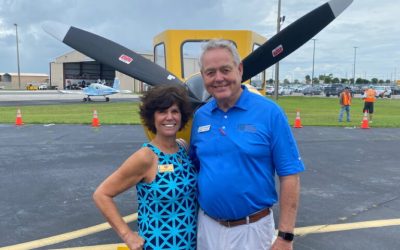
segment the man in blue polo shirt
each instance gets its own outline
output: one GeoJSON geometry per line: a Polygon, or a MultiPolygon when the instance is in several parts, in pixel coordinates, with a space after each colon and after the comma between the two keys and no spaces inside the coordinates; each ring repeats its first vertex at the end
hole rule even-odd
{"type": "Polygon", "coordinates": [[[200,61],[201,72],[206,90],[214,97],[195,113],[192,128],[190,154],[199,169],[198,182],[200,211],[199,212],[197,248],[202,250],[249,249],[291,249],[299,199],[300,183],[298,172],[305,171],[293,136],[285,115],[279,106],[262,96],[249,91],[241,83],[243,68],[236,48],[231,42],[224,40],[211,40],[204,46],[200,61]],[[274,179],[276,173],[280,177],[278,238],[274,242],[275,226],[271,208],[278,200],[274,179]]]}

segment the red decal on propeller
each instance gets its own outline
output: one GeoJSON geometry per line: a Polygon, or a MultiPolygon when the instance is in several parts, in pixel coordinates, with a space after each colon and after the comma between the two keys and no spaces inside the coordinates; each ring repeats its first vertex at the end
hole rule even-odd
{"type": "Polygon", "coordinates": [[[127,64],[130,64],[133,60],[134,59],[126,55],[122,54],[119,58],[119,60],[127,64]]]}
{"type": "Polygon", "coordinates": [[[284,46],[280,45],[277,47],[273,50],[272,49],[272,53],[273,57],[275,57],[282,53],[283,51],[283,47],[284,46]]]}

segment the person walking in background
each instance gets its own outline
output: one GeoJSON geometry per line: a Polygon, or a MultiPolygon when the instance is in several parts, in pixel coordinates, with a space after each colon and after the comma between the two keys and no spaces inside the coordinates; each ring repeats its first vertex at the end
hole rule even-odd
{"type": "Polygon", "coordinates": [[[367,112],[368,114],[368,120],[371,124],[373,122],[372,119],[372,118],[374,111],[374,103],[376,100],[376,92],[371,84],[367,90],[365,90],[363,97],[364,102],[363,113],[367,112]]]}
{"type": "Polygon", "coordinates": [[[342,122],[343,118],[344,111],[346,111],[346,121],[348,122],[352,121],[350,119],[350,113],[351,99],[352,99],[349,87],[345,87],[343,91],[341,93],[339,97],[339,102],[341,106],[341,107],[339,115],[339,122],[342,122]]]}
{"type": "Polygon", "coordinates": [[[232,42],[225,40],[211,40],[204,46],[200,59],[200,68],[205,88],[213,98],[195,112],[191,133],[190,156],[199,170],[198,181],[199,205],[197,250],[235,250],[292,249],[295,224],[299,199],[300,185],[299,173],[305,169],[285,114],[279,106],[263,96],[250,92],[242,83],[243,66],[236,48],[232,42]],[[271,207],[278,201],[278,196],[275,187],[275,174],[279,175],[280,187],[279,194],[279,232],[276,241],[274,220],[271,207]]]}
{"type": "Polygon", "coordinates": [[[140,108],[140,115],[145,126],[156,135],[150,143],[144,143],[142,147],[134,153],[113,173],[101,183],[93,195],[96,205],[113,228],[130,249],[178,249],[187,250],[196,248],[197,204],[197,171],[191,161],[184,146],[179,143],[182,139],[176,140],[176,133],[186,125],[192,113],[186,90],[182,87],[167,85],[162,85],[152,89],[144,94],[140,108]],[[138,232],[133,232],[123,220],[112,198],[136,185],[138,204],[138,232]]]}

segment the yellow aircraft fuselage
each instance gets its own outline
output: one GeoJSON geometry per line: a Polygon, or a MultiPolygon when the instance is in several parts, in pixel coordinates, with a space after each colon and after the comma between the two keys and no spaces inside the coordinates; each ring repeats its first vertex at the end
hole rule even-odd
{"type": "MultiPolygon", "coordinates": [[[[178,77],[184,82],[192,75],[199,72],[198,60],[201,50],[201,45],[211,39],[224,39],[232,41],[236,45],[241,59],[245,58],[250,53],[266,42],[266,38],[254,32],[246,30],[165,30],[153,38],[154,50],[154,62],[163,67],[178,77]]],[[[244,83],[255,86],[261,94],[265,94],[265,71],[264,71],[244,83]]],[[[187,142],[190,139],[191,121],[189,121],[185,128],[177,134],[177,138],[184,138],[187,142]]],[[[146,136],[151,140],[155,136],[145,127],[146,136]]]]}

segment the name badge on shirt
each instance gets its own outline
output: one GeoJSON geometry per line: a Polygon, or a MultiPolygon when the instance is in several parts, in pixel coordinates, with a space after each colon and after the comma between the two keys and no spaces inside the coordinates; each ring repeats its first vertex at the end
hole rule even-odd
{"type": "Polygon", "coordinates": [[[203,126],[200,126],[198,129],[198,133],[200,133],[205,132],[210,130],[211,125],[207,125],[203,126]]]}
{"type": "Polygon", "coordinates": [[[160,173],[173,172],[174,172],[174,165],[172,164],[166,164],[162,165],[158,165],[158,170],[160,173]]]}

